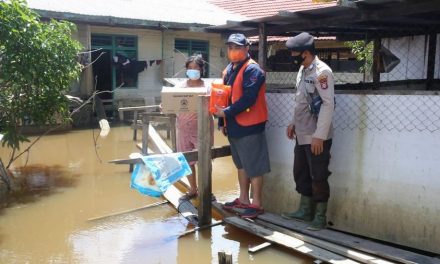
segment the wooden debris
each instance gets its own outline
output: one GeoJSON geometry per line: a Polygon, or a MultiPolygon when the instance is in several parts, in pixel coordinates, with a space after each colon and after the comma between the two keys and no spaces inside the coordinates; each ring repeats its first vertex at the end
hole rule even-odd
{"type": "Polygon", "coordinates": [[[269,242],[265,242],[263,243],[253,247],[249,247],[248,250],[249,253],[255,253],[266,248],[271,246],[273,244],[269,242]]]}
{"type": "Polygon", "coordinates": [[[325,261],[331,263],[345,264],[360,263],[355,261],[321,248],[313,245],[301,240],[267,228],[261,226],[255,223],[234,216],[232,217],[228,217],[224,219],[225,222],[231,224],[269,241],[292,249],[296,251],[307,255],[319,260],[325,261]]]}
{"type": "Polygon", "coordinates": [[[190,230],[188,230],[182,233],[177,237],[180,238],[189,234],[191,234],[198,231],[216,226],[225,223],[222,220],[220,221],[215,221],[208,225],[200,226],[197,227],[190,230]]]}
{"type": "MultiPolygon", "coordinates": [[[[231,154],[230,147],[231,146],[228,145],[224,146],[216,146],[211,148],[211,157],[212,159],[220,157],[230,156],[231,154]]],[[[133,158],[135,159],[117,159],[108,161],[109,163],[120,164],[131,164],[142,163],[142,159],[138,158],[133,158]]],[[[194,150],[192,151],[182,152],[183,156],[184,155],[188,162],[195,161],[199,160],[198,159],[198,150],[194,150]]],[[[148,153],[152,153],[150,149],[149,148],[148,153]]]]}
{"type": "Polygon", "coordinates": [[[168,201],[162,201],[158,202],[144,206],[132,209],[114,213],[98,217],[87,219],[87,221],[93,221],[100,220],[106,218],[120,215],[137,211],[149,208],[157,207],[158,206],[169,203],[168,201]]]}
{"type": "Polygon", "coordinates": [[[282,233],[299,239],[319,247],[360,262],[360,263],[377,264],[392,264],[396,262],[391,262],[384,259],[361,252],[344,247],[333,243],[327,242],[323,240],[314,238],[309,236],[293,232],[285,228],[277,226],[268,222],[257,219],[255,222],[263,226],[282,233]]]}
{"type": "Polygon", "coordinates": [[[259,219],[306,235],[342,246],[364,252],[368,254],[375,255],[381,258],[401,263],[412,264],[416,263],[433,264],[439,264],[440,260],[413,252],[408,251],[387,245],[370,240],[365,239],[340,232],[329,229],[325,229],[318,231],[311,231],[306,229],[307,224],[302,222],[283,219],[280,215],[270,213],[266,213],[257,217],[259,219]]]}

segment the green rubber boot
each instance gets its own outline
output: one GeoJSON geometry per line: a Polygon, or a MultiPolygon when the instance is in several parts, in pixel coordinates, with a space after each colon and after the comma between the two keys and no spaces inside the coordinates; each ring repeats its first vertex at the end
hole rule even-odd
{"type": "Polygon", "coordinates": [[[308,230],[317,231],[326,228],[327,221],[326,220],[327,202],[321,202],[323,203],[318,203],[316,204],[315,215],[313,220],[309,226],[307,228],[308,230]]]}
{"type": "Polygon", "coordinates": [[[286,219],[294,219],[304,221],[310,221],[312,220],[313,202],[312,198],[307,196],[301,195],[300,204],[299,208],[297,211],[289,213],[282,213],[281,216],[286,219]]]}

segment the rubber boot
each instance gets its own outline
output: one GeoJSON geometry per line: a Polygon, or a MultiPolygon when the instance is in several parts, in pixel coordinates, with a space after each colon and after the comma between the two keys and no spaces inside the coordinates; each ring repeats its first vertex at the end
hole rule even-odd
{"type": "Polygon", "coordinates": [[[290,213],[282,213],[282,217],[286,219],[294,219],[304,221],[310,221],[312,220],[313,202],[312,198],[307,196],[301,195],[300,204],[300,205],[297,211],[290,213]]]}
{"type": "Polygon", "coordinates": [[[308,230],[317,231],[326,228],[327,221],[326,220],[327,202],[316,203],[315,215],[313,220],[309,226],[307,228],[308,230]]]}

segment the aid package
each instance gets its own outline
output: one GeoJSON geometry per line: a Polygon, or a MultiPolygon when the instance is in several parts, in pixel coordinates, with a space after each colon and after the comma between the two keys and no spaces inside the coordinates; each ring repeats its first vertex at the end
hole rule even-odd
{"type": "Polygon", "coordinates": [[[141,193],[149,196],[158,197],[169,188],[168,187],[176,182],[180,179],[192,173],[191,169],[186,159],[182,153],[172,153],[168,154],[161,154],[145,156],[142,156],[143,164],[136,164],[131,177],[131,187],[137,190],[141,193]]]}

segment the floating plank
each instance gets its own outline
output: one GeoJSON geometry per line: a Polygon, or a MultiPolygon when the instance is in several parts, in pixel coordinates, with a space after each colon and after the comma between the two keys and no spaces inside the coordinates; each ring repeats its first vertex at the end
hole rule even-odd
{"type": "Polygon", "coordinates": [[[123,214],[130,213],[141,210],[154,207],[168,203],[170,202],[168,201],[161,201],[159,202],[158,202],[144,206],[132,209],[114,213],[98,217],[88,219],[87,221],[94,221],[99,220],[110,217],[117,216],[123,214]]]}
{"type": "Polygon", "coordinates": [[[305,235],[293,232],[289,229],[278,226],[262,220],[257,219],[255,222],[263,226],[282,233],[299,239],[309,243],[316,246],[320,247],[335,253],[349,258],[361,262],[359,263],[376,264],[392,264],[396,262],[391,262],[380,258],[375,256],[369,255],[362,252],[357,251],[332,243],[305,235]]]}
{"type": "Polygon", "coordinates": [[[265,242],[261,244],[253,247],[249,247],[248,250],[248,252],[253,253],[255,253],[266,248],[271,246],[273,244],[269,242],[265,242]]]}
{"type": "MultiPolygon", "coordinates": [[[[211,149],[212,153],[211,157],[214,159],[215,158],[223,157],[231,155],[230,147],[231,146],[227,145],[226,146],[216,147],[212,147],[211,149]]],[[[108,161],[109,163],[120,164],[131,164],[142,163],[142,159],[138,158],[133,158],[135,159],[117,159],[108,161]]],[[[192,151],[182,152],[183,156],[184,155],[188,162],[195,161],[199,160],[198,159],[198,150],[194,150],[192,151]]],[[[150,152],[151,148],[150,150],[149,148],[149,154],[153,152],[150,152]]]]}
{"type": "Polygon", "coordinates": [[[214,221],[210,224],[202,226],[199,226],[190,230],[188,230],[184,232],[179,235],[178,234],[178,238],[180,238],[189,234],[205,229],[213,227],[225,223],[222,220],[220,221],[214,221]]]}
{"type": "Polygon", "coordinates": [[[235,216],[231,217],[228,217],[224,219],[225,222],[238,227],[247,231],[253,234],[263,238],[269,241],[292,249],[300,253],[305,254],[312,257],[316,259],[322,260],[330,263],[345,264],[360,263],[355,261],[308,243],[301,240],[284,234],[261,226],[259,225],[235,216]]]}
{"type": "Polygon", "coordinates": [[[361,238],[340,232],[328,229],[324,229],[319,231],[311,231],[306,229],[307,224],[302,222],[291,220],[287,220],[278,215],[270,213],[266,213],[257,217],[258,219],[305,234],[310,236],[349,248],[354,249],[384,258],[390,260],[408,264],[422,263],[425,264],[440,264],[440,260],[427,256],[408,251],[383,244],[374,241],[361,238]]]}

